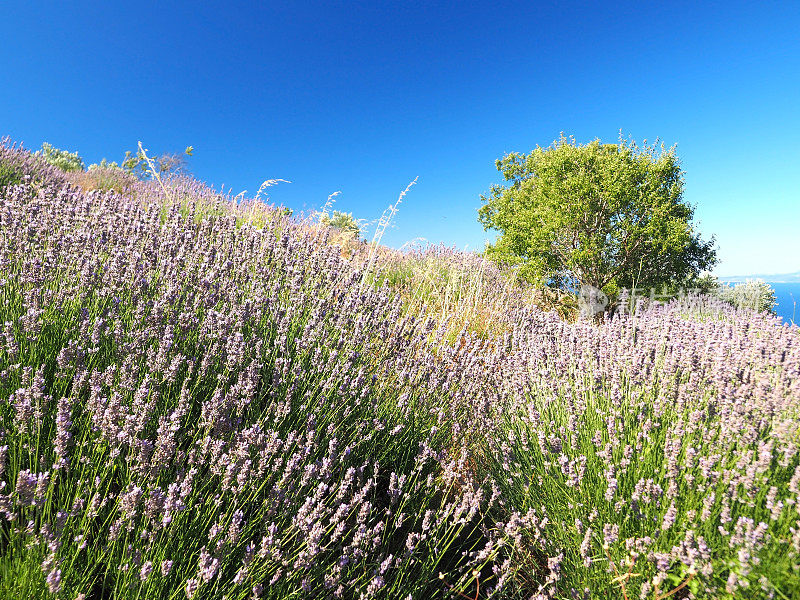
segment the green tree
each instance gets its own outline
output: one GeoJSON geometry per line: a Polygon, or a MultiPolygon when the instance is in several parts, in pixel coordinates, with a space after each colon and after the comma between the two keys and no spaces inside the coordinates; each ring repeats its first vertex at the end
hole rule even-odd
{"type": "Polygon", "coordinates": [[[674,150],[654,145],[639,146],[621,138],[618,144],[603,144],[598,140],[582,146],[563,135],[548,148],[538,147],[529,154],[510,153],[495,163],[509,185],[493,185],[488,196],[481,196],[479,219],[486,230],[492,229],[500,232],[498,239],[486,249],[487,256],[500,262],[518,265],[520,273],[524,278],[552,287],[575,290],[582,286],[591,286],[603,291],[613,302],[623,288],[654,288],[693,278],[716,263],[714,239],[703,241],[692,224],[694,208],[683,201],[683,173],[674,150]]]}

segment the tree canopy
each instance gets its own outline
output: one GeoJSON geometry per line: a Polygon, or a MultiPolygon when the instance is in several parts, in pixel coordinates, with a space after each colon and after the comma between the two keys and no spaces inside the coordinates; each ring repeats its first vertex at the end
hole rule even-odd
{"type": "Polygon", "coordinates": [[[655,288],[694,278],[717,262],[713,239],[704,242],[692,223],[694,208],[683,201],[683,173],[673,147],[668,150],[662,144],[637,146],[635,142],[622,139],[616,144],[604,144],[597,140],[583,146],[563,135],[548,148],[538,147],[528,154],[510,153],[495,162],[508,184],[492,186],[489,196],[481,196],[479,220],[486,230],[500,231],[498,239],[486,249],[487,256],[500,262],[517,265],[522,277],[553,287],[576,289],[582,285],[594,286],[613,299],[622,288],[655,288]]]}

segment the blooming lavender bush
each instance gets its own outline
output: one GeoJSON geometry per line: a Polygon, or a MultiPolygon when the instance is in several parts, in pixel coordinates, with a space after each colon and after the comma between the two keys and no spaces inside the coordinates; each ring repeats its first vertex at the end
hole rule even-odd
{"type": "Polygon", "coordinates": [[[800,590],[800,471],[798,457],[798,406],[800,399],[800,330],[781,326],[778,319],[749,311],[737,311],[721,301],[694,299],[694,307],[676,302],[638,315],[621,315],[599,327],[567,324],[541,314],[531,314],[508,338],[509,351],[496,374],[496,428],[487,438],[485,454],[501,491],[501,505],[531,520],[523,535],[528,550],[518,557],[524,567],[518,575],[543,598],[617,596],[649,598],[680,597],[796,597],[800,590]],[[718,318],[705,318],[713,309],[718,318]]]}
{"type": "Polygon", "coordinates": [[[0,506],[0,588],[6,595],[112,597],[283,598],[302,593],[309,597],[426,597],[474,585],[475,571],[490,568],[500,549],[501,532],[490,530],[481,520],[493,502],[491,487],[472,478],[452,440],[452,406],[447,392],[430,385],[441,368],[426,336],[433,323],[399,318],[400,304],[387,290],[361,285],[361,274],[307,230],[276,215],[259,230],[238,219],[234,204],[226,214],[197,219],[176,186],[167,199],[153,186],[148,203],[109,193],[82,193],[70,188],[15,186],[2,195],[1,303],[0,506]]]}
{"type": "MultiPolygon", "coordinates": [[[[0,197],[0,597],[63,598],[582,598],[792,598],[800,594],[800,456],[797,451],[800,392],[800,329],[720,301],[692,298],[605,321],[571,324],[510,297],[499,326],[475,331],[467,317],[456,336],[449,315],[409,301],[389,285],[399,257],[362,262],[342,258],[327,229],[312,228],[258,204],[232,202],[193,180],[173,177],[162,186],[142,181],[129,196],[38,183],[5,187],[0,197]],[[379,275],[365,278],[367,265],[379,275]]],[[[453,260],[452,273],[469,260],[438,251],[435,262],[453,260]]],[[[474,306],[484,292],[458,292],[474,306]]],[[[500,281],[494,271],[474,281],[500,281]]]]}
{"type": "Polygon", "coordinates": [[[18,184],[26,184],[36,186],[62,186],[66,178],[64,172],[49,163],[41,156],[14,144],[7,138],[0,138],[0,188],[18,184]]]}

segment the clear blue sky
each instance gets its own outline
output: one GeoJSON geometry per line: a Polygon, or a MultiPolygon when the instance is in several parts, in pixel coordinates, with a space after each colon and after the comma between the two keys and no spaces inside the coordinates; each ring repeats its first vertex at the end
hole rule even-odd
{"type": "Polygon", "coordinates": [[[676,147],[686,172],[686,200],[696,205],[701,232],[717,235],[722,261],[718,275],[800,271],[800,1],[786,2],[483,3],[289,2],[0,2],[0,133],[35,149],[44,141],[79,152],[89,164],[105,157],[117,160],[140,139],[153,152],[178,151],[193,144],[192,172],[212,185],[254,192],[265,178],[284,178],[293,182],[272,189],[271,200],[298,210],[321,208],[330,192],[342,190],[336,207],[374,221],[415,175],[420,183],[409,193],[384,241],[396,247],[415,237],[478,250],[489,236],[475,220],[480,195],[500,179],[493,161],[508,152],[549,145],[562,131],[584,142],[597,138],[616,141],[619,129],[637,140],[659,138],[676,147]]]}

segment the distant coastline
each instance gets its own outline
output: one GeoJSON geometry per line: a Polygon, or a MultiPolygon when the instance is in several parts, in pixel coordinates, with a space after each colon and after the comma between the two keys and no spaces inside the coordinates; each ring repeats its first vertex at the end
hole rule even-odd
{"type": "Polygon", "coordinates": [[[767,275],[763,274],[758,274],[742,276],[737,276],[717,277],[721,282],[728,283],[740,283],[748,280],[759,279],[771,284],[774,283],[800,283],[800,270],[792,273],[767,275]]]}

